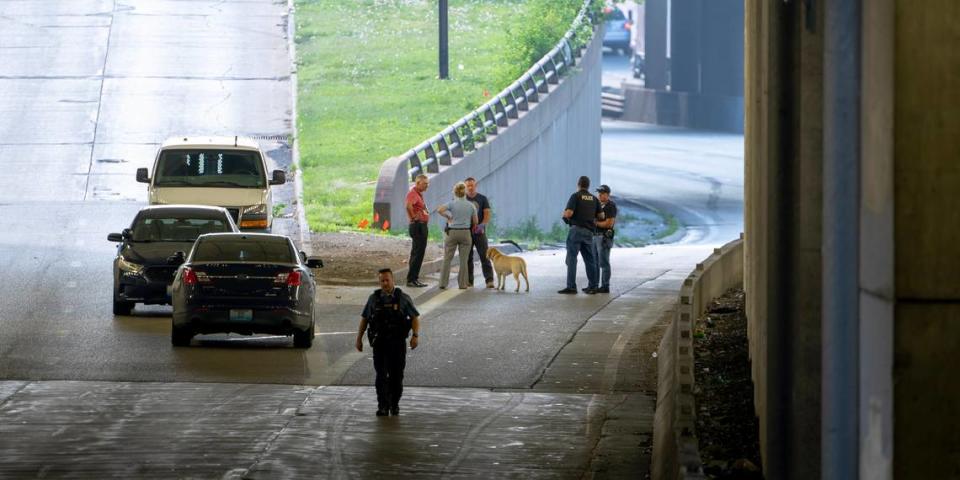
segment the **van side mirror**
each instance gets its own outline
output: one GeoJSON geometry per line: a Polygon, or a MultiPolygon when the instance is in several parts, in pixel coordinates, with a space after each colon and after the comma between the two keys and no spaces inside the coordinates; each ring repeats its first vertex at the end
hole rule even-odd
{"type": "Polygon", "coordinates": [[[140,183],[150,183],[149,172],[147,168],[138,168],[136,172],[136,181],[140,183]]]}
{"type": "Polygon", "coordinates": [[[107,239],[111,242],[121,242],[123,241],[123,237],[121,233],[109,233],[107,239]]]}
{"type": "Polygon", "coordinates": [[[319,258],[309,258],[306,262],[308,268],[323,268],[323,261],[319,258]]]}
{"type": "Polygon", "coordinates": [[[272,173],[272,178],[269,183],[272,185],[281,185],[286,183],[285,172],[282,170],[274,170],[272,173]]]}

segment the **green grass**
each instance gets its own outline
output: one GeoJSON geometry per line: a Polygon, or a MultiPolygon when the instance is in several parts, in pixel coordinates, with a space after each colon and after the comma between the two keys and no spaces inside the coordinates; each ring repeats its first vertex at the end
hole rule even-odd
{"type": "Polygon", "coordinates": [[[431,136],[487,100],[483,93],[495,94],[506,85],[496,80],[499,66],[511,41],[507,32],[517,27],[527,0],[450,0],[450,80],[437,80],[437,16],[435,0],[297,0],[296,35],[298,54],[298,137],[304,181],[305,212],[312,231],[332,231],[356,228],[361,219],[370,219],[376,179],[384,159],[401,154],[431,136]]]}

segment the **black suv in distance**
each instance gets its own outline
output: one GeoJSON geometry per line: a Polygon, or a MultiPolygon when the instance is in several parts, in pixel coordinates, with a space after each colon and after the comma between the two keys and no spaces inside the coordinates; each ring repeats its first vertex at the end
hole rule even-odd
{"type": "Polygon", "coordinates": [[[110,233],[107,240],[119,243],[114,263],[113,314],[118,315],[129,315],[136,303],[151,304],[168,304],[169,300],[167,291],[178,265],[171,263],[171,256],[176,252],[189,249],[200,234],[239,231],[228,211],[221,207],[182,205],[147,206],[138,212],[130,227],[119,233],[110,233]]]}
{"type": "Polygon", "coordinates": [[[204,234],[196,241],[188,257],[178,269],[171,288],[173,309],[171,341],[174,346],[188,346],[195,334],[220,333],[292,335],[294,347],[311,348],[315,332],[314,303],[316,288],[311,269],[324,266],[320,259],[307,259],[303,252],[298,252],[290,239],[280,235],[246,233],[204,234]]]}

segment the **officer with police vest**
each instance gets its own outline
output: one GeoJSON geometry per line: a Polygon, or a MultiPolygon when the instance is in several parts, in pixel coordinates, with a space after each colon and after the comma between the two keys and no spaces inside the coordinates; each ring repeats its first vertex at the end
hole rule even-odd
{"type": "Polygon", "coordinates": [[[388,268],[379,270],[378,279],[381,287],[370,295],[363,311],[355,346],[358,351],[363,351],[363,335],[366,330],[369,342],[373,349],[373,358],[376,375],[375,385],[378,403],[377,416],[398,415],[403,386],[402,382],[406,359],[406,340],[412,329],[409,342],[411,350],[417,348],[419,340],[419,313],[410,297],[395,286],[393,272],[388,268]]]}
{"type": "Polygon", "coordinates": [[[589,294],[597,293],[599,279],[597,270],[593,237],[596,230],[596,223],[601,214],[600,201],[589,191],[590,181],[588,177],[581,176],[578,181],[578,191],[572,194],[568,201],[562,217],[569,227],[566,243],[566,259],[567,271],[566,288],[557,292],[561,294],[574,294],[578,292],[576,286],[577,258],[578,252],[583,258],[588,279],[588,284],[584,291],[589,294]]]}

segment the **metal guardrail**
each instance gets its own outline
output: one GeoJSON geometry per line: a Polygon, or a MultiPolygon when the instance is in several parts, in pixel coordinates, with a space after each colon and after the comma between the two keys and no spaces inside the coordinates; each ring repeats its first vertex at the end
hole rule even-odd
{"type": "Polygon", "coordinates": [[[528,110],[531,103],[539,102],[539,95],[549,93],[549,85],[558,84],[562,75],[575,65],[576,58],[580,57],[589,39],[578,38],[578,32],[585,20],[593,23],[594,19],[589,13],[589,7],[593,0],[584,0],[583,5],[563,38],[545,55],[518,79],[487,102],[437,134],[401,155],[409,163],[408,176],[411,181],[421,173],[439,173],[440,165],[451,165],[454,158],[462,158],[466,153],[476,149],[478,145],[486,142],[488,135],[497,135],[499,128],[508,126],[510,119],[517,119],[520,112],[528,110]]]}

